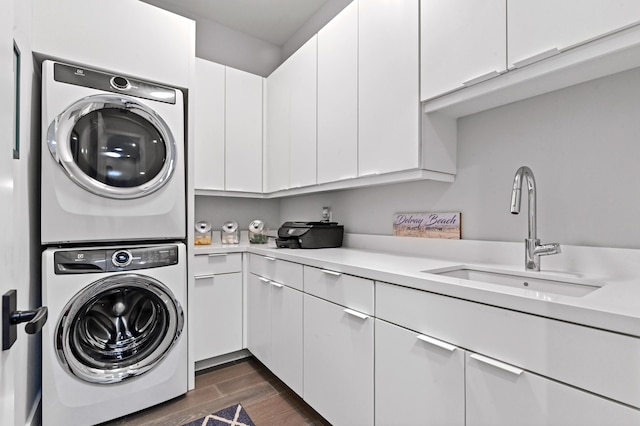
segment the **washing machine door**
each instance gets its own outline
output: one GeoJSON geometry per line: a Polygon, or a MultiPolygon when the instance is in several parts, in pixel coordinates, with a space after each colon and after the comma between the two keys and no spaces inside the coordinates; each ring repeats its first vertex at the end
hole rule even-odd
{"type": "Polygon", "coordinates": [[[168,125],[154,110],[130,96],[105,94],[89,96],[78,101],[69,107],[50,124],[47,131],[47,142],[50,153],[73,182],[91,193],[108,198],[121,199],[132,199],[146,196],[162,188],[171,178],[177,159],[176,143],[168,125]]]}
{"type": "Polygon", "coordinates": [[[59,361],[67,371],[81,380],[99,384],[117,383],[145,373],[162,361],[179,339],[184,325],[184,317],[182,308],[169,289],[159,281],[147,276],[136,274],[120,274],[101,279],[86,287],[68,302],[57,325],[55,345],[59,361]]]}

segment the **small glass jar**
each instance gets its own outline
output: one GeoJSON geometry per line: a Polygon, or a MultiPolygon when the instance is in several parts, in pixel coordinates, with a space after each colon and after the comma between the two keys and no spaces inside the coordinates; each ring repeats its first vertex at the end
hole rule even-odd
{"type": "Polygon", "coordinates": [[[238,226],[237,222],[233,221],[228,221],[223,224],[221,231],[221,244],[239,244],[239,235],[238,226]]]}
{"type": "Polygon", "coordinates": [[[195,245],[210,245],[212,241],[212,233],[211,224],[205,221],[200,221],[195,224],[195,230],[194,241],[195,245]]]}
{"type": "Polygon", "coordinates": [[[264,244],[268,242],[267,228],[266,228],[264,223],[260,220],[253,220],[249,225],[249,229],[248,234],[249,238],[249,242],[253,244],[264,244]]]}

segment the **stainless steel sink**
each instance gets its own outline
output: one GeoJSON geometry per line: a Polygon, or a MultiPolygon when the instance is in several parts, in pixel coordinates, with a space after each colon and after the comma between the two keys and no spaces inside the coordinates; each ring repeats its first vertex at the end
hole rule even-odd
{"type": "Polygon", "coordinates": [[[522,289],[549,294],[553,294],[577,297],[582,297],[600,288],[604,284],[576,279],[563,280],[562,278],[553,276],[539,277],[534,277],[529,274],[518,274],[511,271],[483,270],[482,269],[463,266],[460,267],[436,270],[426,270],[422,272],[472,281],[476,281],[522,289]]]}

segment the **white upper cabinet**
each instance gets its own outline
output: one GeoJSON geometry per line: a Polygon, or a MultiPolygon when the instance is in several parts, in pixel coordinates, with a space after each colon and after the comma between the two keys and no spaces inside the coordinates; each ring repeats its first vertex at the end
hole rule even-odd
{"type": "Polygon", "coordinates": [[[194,99],[194,181],[196,190],[211,191],[229,191],[253,193],[262,193],[263,86],[264,78],[202,59],[196,57],[195,68],[195,79],[192,91],[194,99]]]}
{"type": "Polygon", "coordinates": [[[267,78],[267,126],[265,192],[271,192],[316,184],[316,114],[317,82],[317,36],[314,36],[298,50],[267,78]]]}
{"type": "Polygon", "coordinates": [[[366,0],[359,3],[359,70],[358,74],[359,96],[359,134],[358,165],[360,176],[420,168],[419,77],[419,0],[366,0]]]}
{"type": "Polygon", "coordinates": [[[289,103],[288,68],[283,64],[267,77],[266,128],[266,146],[265,155],[266,159],[264,179],[265,192],[272,192],[289,188],[289,165],[290,149],[289,145],[290,131],[289,103]]]}
{"type": "Polygon", "coordinates": [[[357,176],[358,148],[358,0],[354,0],[318,33],[318,150],[318,183],[332,182],[357,176]]]}
{"type": "Polygon", "coordinates": [[[226,72],[226,87],[225,166],[225,190],[230,191],[253,192],[258,193],[262,192],[262,153],[263,131],[263,78],[253,74],[227,67],[226,72]]]}
{"type": "Polygon", "coordinates": [[[140,1],[124,0],[96,1],[74,0],[33,0],[32,50],[47,56],[88,66],[128,74],[136,77],[182,87],[190,87],[190,72],[195,50],[195,22],[191,20],[140,1]]]}
{"type": "Polygon", "coordinates": [[[640,1],[634,0],[538,0],[534,1],[524,0],[508,0],[508,53],[509,67],[518,67],[530,63],[531,59],[544,58],[567,48],[607,34],[633,24],[640,22],[640,1]]]}
{"type": "Polygon", "coordinates": [[[317,113],[317,36],[314,36],[289,58],[286,64],[288,68],[289,93],[290,105],[289,109],[290,117],[290,187],[294,188],[316,184],[317,132],[316,133],[317,113]]]}
{"type": "Polygon", "coordinates": [[[194,183],[196,189],[215,190],[224,190],[225,168],[225,67],[219,64],[196,58],[195,67],[195,79],[193,87],[194,105],[193,117],[194,121],[194,183]]]}
{"type": "Polygon", "coordinates": [[[495,77],[506,70],[506,38],[507,34],[506,17],[506,0],[421,0],[421,101],[436,97],[456,89],[495,77]]]}

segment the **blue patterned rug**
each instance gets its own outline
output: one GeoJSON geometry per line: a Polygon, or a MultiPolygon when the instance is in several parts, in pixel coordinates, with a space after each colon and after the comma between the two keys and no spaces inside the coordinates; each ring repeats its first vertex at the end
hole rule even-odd
{"type": "Polygon", "coordinates": [[[255,426],[255,425],[246,412],[240,404],[236,404],[197,420],[185,424],[182,426],[255,426]]]}

